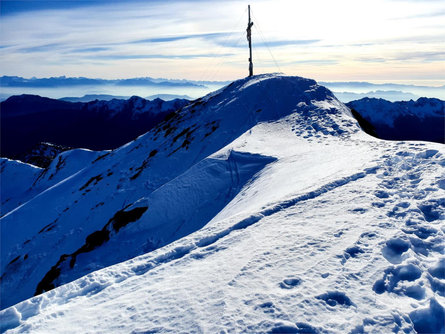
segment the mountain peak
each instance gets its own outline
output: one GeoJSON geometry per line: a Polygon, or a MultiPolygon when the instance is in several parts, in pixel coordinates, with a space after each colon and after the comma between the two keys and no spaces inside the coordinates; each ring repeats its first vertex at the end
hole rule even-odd
{"type": "MultiPolygon", "coordinates": [[[[2,304],[9,305],[51,288],[71,281],[96,269],[113,264],[161,247],[199,229],[221,210],[257,172],[281,156],[291,154],[286,148],[327,139],[345,138],[359,131],[359,127],[347,108],[335,98],[329,90],[309,79],[272,74],[266,74],[238,80],[215,92],[192,102],[169,116],[147,133],[119,148],[102,154],[86,152],[78,165],[71,162],[73,154],[64,153],[56,157],[50,169],[45,169],[34,183],[39,187],[23,193],[34,194],[26,203],[5,214],[0,227],[11,236],[2,242],[2,273],[2,304]],[[273,137],[275,145],[264,143],[251,151],[232,153],[227,147],[255,129],[278,127],[273,137]],[[113,230],[111,222],[131,214],[136,202],[148,204],[147,212],[141,212],[141,216],[125,222],[125,227],[113,230]],[[127,243],[131,239],[134,246],[125,251],[116,252],[120,242],[127,243]],[[25,283],[14,279],[24,271],[30,279],[25,283]],[[29,254],[24,262],[13,261],[17,256],[29,254]],[[195,217],[193,205],[200,207],[202,215],[195,217]],[[68,243],[62,242],[74,228],[75,232],[68,243]],[[18,289],[17,283],[21,285],[20,293],[8,294],[18,289]],[[199,187],[189,193],[189,185],[199,187]],[[143,234],[151,230],[149,241],[143,234]],[[204,204],[215,195],[212,204],[204,204]],[[97,246],[89,246],[94,238],[97,246]],[[218,175],[211,183],[206,180],[218,175]],[[134,235],[135,230],[146,232],[134,235]],[[182,227],[184,219],[189,222],[182,227]],[[105,239],[95,240],[100,235],[105,239]],[[34,223],[29,226],[30,218],[34,223]],[[129,224],[138,220],[138,224],[129,224]]],[[[255,143],[261,143],[268,135],[260,136],[255,143]]],[[[130,101],[140,101],[135,97],[130,101]]]]}

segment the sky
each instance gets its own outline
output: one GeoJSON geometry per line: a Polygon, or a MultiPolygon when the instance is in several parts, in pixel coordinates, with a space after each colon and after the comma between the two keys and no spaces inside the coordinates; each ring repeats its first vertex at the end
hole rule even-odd
{"type": "Polygon", "coordinates": [[[322,81],[351,81],[386,82],[433,85],[445,85],[445,0],[313,0],[309,1],[293,0],[218,1],[212,0],[129,0],[125,1],[99,0],[58,1],[24,0],[20,1],[0,0],[0,75],[13,75],[29,77],[74,76],[111,79],[141,77],[199,80],[232,80],[246,76],[248,72],[248,49],[246,36],[247,16],[247,4],[251,5],[253,25],[252,33],[254,73],[279,72],[307,77],[322,81]]]}

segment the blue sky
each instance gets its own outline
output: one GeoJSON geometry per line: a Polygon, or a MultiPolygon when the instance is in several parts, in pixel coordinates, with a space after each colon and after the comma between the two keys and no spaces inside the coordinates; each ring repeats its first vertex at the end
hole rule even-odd
{"type": "MultiPolygon", "coordinates": [[[[248,53],[245,33],[248,2],[233,0],[220,1],[192,0],[151,1],[145,0],[116,1],[104,0],[52,1],[28,0],[16,1],[2,0],[0,4],[0,75],[17,75],[26,77],[75,76],[110,78],[150,77],[180,78],[198,80],[232,80],[246,75],[248,53]]],[[[290,75],[300,75],[322,81],[354,81],[393,82],[438,85],[445,85],[445,0],[374,0],[370,1],[344,0],[315,0],[309,1],[293,0],[251,1],[253,20],[254,71],[258,73],[280,71],[290,75]]]]}

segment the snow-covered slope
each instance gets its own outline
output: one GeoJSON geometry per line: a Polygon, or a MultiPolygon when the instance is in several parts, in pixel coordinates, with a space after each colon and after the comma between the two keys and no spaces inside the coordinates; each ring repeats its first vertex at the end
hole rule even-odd
{"type": "Polygon", "coordinates": [[[145,135],[117,150],[101,156],[87,166],[6,215],[2,220],[2,302],[4,307],[59,285],[81,278],[2,311],[3,327],[11,332],[273,332],[334,332],[443,331],[445,277],[443,256],[445,165],[443,146],[439,144],[383,142],[370,137],[362,132],[346,107],[327,90],[311,80],[273,75],[263,75],[237,81],[221,90],[196,101],[145,135]]]}
{"type": "Polygon", "coordinates": [[[102,154],[102,153],[84,149],[74,149],[59,154],[48,167],[44,169],[17,161],[4,158],[0,158],[1,164],[1,202],[0,213],[2,216],[17,208],[23,204],[46,191],[46,190],[70,177],[88,165],[102,154]]]}
{"type": "Polygon", "coordinates": [[[17,161],[4,158],[0,158],[0,166],[1,170],[0,177],[1,184],[0,191],[0,201],[1,199],[0,216],[8,212],[13,208],[17,207],[22,199],[22,195],[28,190],[34,181],[42,171],[42,169],[33,165],[17,161]]]}
{"type": "Polygon", "coordinates": [[[25,152],[17,157],[19,161],[31,164],[35,166],[45,168],[49,166],[56,156],[65,151],[72,149],[72,148],[64,146],[54,144],[46,142],[39,143],[29,151],[25,152]]]}
{"type": "Polygon", "coordinates": [[[348,106],[358,112],[365,120],[371,124],[378,137],[382,139],[399,140],[424,140],[445,143],[445,101],[433,98],[420,98],[416,101],[411,100],[409,101],[391,102],[383,99],[371,98],[365,98],[347,103],[348,106]]]}

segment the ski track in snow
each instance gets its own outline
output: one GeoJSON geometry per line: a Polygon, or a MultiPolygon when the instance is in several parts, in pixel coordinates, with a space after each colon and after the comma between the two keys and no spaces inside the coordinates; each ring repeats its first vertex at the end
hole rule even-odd
{"type": "MultiPolygon", "coordinates": [[[[353,120],[338,115],[338,110],[349,113],[340,103],[332,99],[313,103],[309,108],[309,100],[298,105],[298,112],[272,122],[260,123],[214,155],[218,159],[233,154],[235,158],[227,158],[228,193],[232,194],[230,202],[205,226],[156,250],[124,262],[96,271],[69,283],[1,311],[2,329],[10,333],[88,332],[177,333],[250,332],[285,333],[441,333],[445,332],[445,259],[444,255],[445,183],[445,151],[441,144],[380,141],[353,130],[353,120]],[[275,157],[267,161],[249,181],[242,181],[242,169],[250,165],[252,156],[275,157]],[[242,163],[235,163],[237,155],[246,160],[242,163]]],[[[265,76],[243,84],[241,90],[251,89],[257,85],[267,86],[272,76],[265,76]]],[[[223,89],[203,99],[206,103],[224,93],[223,89]]],[[[178,175],[175,182],[180,182],[193,171],[178,175]]],[[[145,204],[144,200],[134,203],[135,207],[145,204]]]]}

